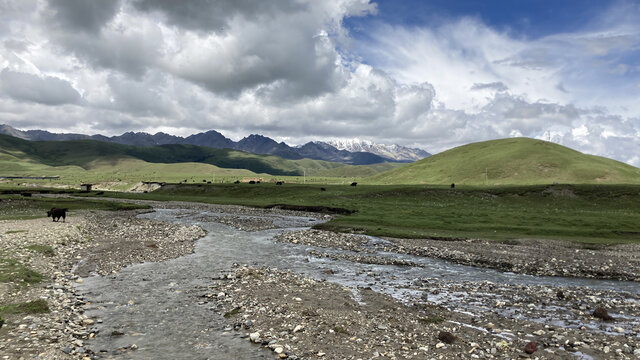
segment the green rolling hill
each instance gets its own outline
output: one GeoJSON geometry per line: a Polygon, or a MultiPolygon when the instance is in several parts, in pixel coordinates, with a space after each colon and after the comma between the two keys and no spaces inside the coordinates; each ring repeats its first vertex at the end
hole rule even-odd
{"type": "MultiPolygon", "coordinates": [[[[232,149],[218,149],[189,145],[164,145],[153,147],[139,147],[89,140],[65,141],[41,141],[33,142],[0,134],[0,176],[43,176],[60,175],[74,182],[89,182],[125,179],[129,181],[137,180],[177,182],[184,179],[201,179],[205,174],[209,180],[216,174],[221,177],[244,177],[265,174],[276,176],[302,176],[304,172],[317,174],[344,167],[344,164],[311,159],[289,160],[271,155],[258,155],[232,149]]],[[[378,163],[373,170],[359,170],[368,176],[390,168],[378,163]]]]}
{"type": "Polygon", "coordinates": [[[510,138],[474,143],[457,147],[405,166],[366,178],[363,182],[373,184],[448,184],[452,183],[464,185],[537,184],[565,183],[606,184],[640,184],[640,169],[612,159],[585,154],[554,143],[527,138],[510,138]]]}

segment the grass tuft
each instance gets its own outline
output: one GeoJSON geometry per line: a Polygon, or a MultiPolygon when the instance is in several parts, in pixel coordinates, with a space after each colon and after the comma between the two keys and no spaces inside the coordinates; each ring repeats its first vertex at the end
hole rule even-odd
{"type": "Polygon", "coordinates": [[[38,300],[22,303],[9,304],[0,306],[0,314],[33,314],[48,313],[50,310],[46,301],[42,299],[38,300]]]}
{"type": "Polygon", "coordinates": [[[6,283],[11,282],[26,284],[33,284],[41,282],[44,276],[20,263],[14,259],[6,258],[0,258],[0,282],[6,283]]]}
{"type": "Polygon", "coordinates": [[[49,257],[55,256],[55,252],[53,248],[51,246],[45,245],[32,245],[25,247],[25,248],[42,254],[49,257]]]}

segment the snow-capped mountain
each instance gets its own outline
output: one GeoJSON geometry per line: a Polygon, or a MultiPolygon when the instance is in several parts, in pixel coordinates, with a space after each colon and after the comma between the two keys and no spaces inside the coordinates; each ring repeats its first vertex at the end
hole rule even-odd
{"type": "Polygon", "coordinates": [[[430,156],[431,154],[421,149],[404,147],[396,144],[391,145],[377,144],[370,141],[355,138],[353,139],[347,139],[333,140],[326,142],[329,144],[340,150],[346,150],[352,152],[368,152],[390,159],[398,161],[416,161],[430,156]]]}
{"type": "Polygon", "coordinates": [[[159,132],[153,135],[143,132],[128,132],[118,136],[113,136],[74,134],[59,134],[41,130],[31,130],[23,131],[4,124],[0,124],[0,133],[32,141],[57,141],[80,140],[93,140],[145,147],[167,144],[184,144],[217,148],[229,148],[259,154],[271,154],[287,159],[297,159],[306,158],[329,161],[340,162],[353,165],[366,165],[387,162],[413,162],[431,155],[422,149],[414,149],[396,145],[387,146],[357,139],[334,141],[329,143],[319,141],[309,142],[303,145],[292,147],[283,142],[279,143],[269,137],[253,134],[237,142],[231,140],[214,130],[192,135],[185,138],[159,132]]]}

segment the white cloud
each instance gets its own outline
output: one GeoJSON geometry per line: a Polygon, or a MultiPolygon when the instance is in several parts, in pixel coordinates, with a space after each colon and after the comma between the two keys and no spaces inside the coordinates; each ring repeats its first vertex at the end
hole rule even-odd
{"type": "Polygon", "coordinates": [[[47,105],[57,105],[78,103],[81,99],[79,94],[67,81],[54,77],[49,76],[41,77],[34,75],[12,71],[5,69],[0,74],[0,88],[1,92],[15,100],[22,101],[34,102],[47,105]]]}
{"type": "Polygon", "coordinates": [[[547,132],[555,140],[576,149],[637,164],[640,133],[639,113],[640,75],[634,55],[640,45],[640,11],[636,8],[608,12],[596,24],[586,24],[584,30],[537,39],[516,38],[487,26],[477,19],[461,18],[437,27],[409,27],[382,25],[370,30],[367,41],[351,38],[343,24],[344,18],[377,13],[376,5],[364,0],[306,1],[193,0],[188,2],[132,0],[80,1],[0,1],[0,121],[21,128],[42,128],[54,131],[117,134],[127,131],[163,131],[180,135],[215,129],[236,140],[253,132],[296,143],[317,139],[359,137],[383,143],[397,143],[437,152],[469,142],[512,136],[542,137],[547,132]]]}

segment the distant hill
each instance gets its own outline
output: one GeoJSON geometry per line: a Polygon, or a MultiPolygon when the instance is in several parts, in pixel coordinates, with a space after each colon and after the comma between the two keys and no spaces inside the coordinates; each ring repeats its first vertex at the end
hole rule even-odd
{"type": "Polygon", "coordinates": [[[58,134],[40,130],[30,130],[24,131],[16,129],[8,125],[0,125],[0,134],[8,135],[31,141],[58,141],[81,140],[94,140],[119,144],[144,147],[174,144],[202,146],[219,149],[235,149],[255,154],[274,155],[287,159],[296,160],[304,158],[336,162],[353,165],[364,165],[388,162],[411,162],[429,155],[429,153],[419,149],[410,149],[395,145],[389,146],[376,144],[369,142],[362,142],[358,148],[354,142],[348,142],[355,150],[338,149],[330,144],[319,142],[310,142],[302,146],[292,147],[283,142],[279,143],[268,137],[256,134],[252,134],[236,142],[225,137],[220,133],[214,130],[192,135],[185,138],[160,132],[152,135],[144,132],[128,132],[118,136],[107,137],[102,135],[64,134],[58,134]]]}
{"type": "Polygon", "coordinates": [[[554,143],[526,138],[509,138],[468,144],[432,156],[400,168],[381,173],[366,179],[366,183],[391,184],[448,184],[452,183],[472,185],[491,184],[536,184],[567,183],[621,183],[636,184],[640,183],[640,169],[608,158],[584,154],[554,143]]]}
{"type": "Polygon", "coordinates": [[[305,169],[319,172],[344,165],[339,163],[308,159],[290,160],[271,155],[258,155],[230,149],[216,149],[191,145],[171,144],[152,147],[138,147],[91,140],[56,141],[38,141],[32,142],[5,135],[0,135],[0,162],[5,161],[1,167],[2,172],[19,171],[23,172],[32,169],[39,169],[42,165],[49,166],[75,166],[85,169],[89,169],[97,163],[106,163],[100,159],[109,159],[108,163],[116,163],[122,160],[139,160],[150,163],[170,164],[175,163],[202,163],[228,169],[246,169],[256,173],[264,173],[274,175],[288,175],[295,176],[302,175],[305,169]]]}

